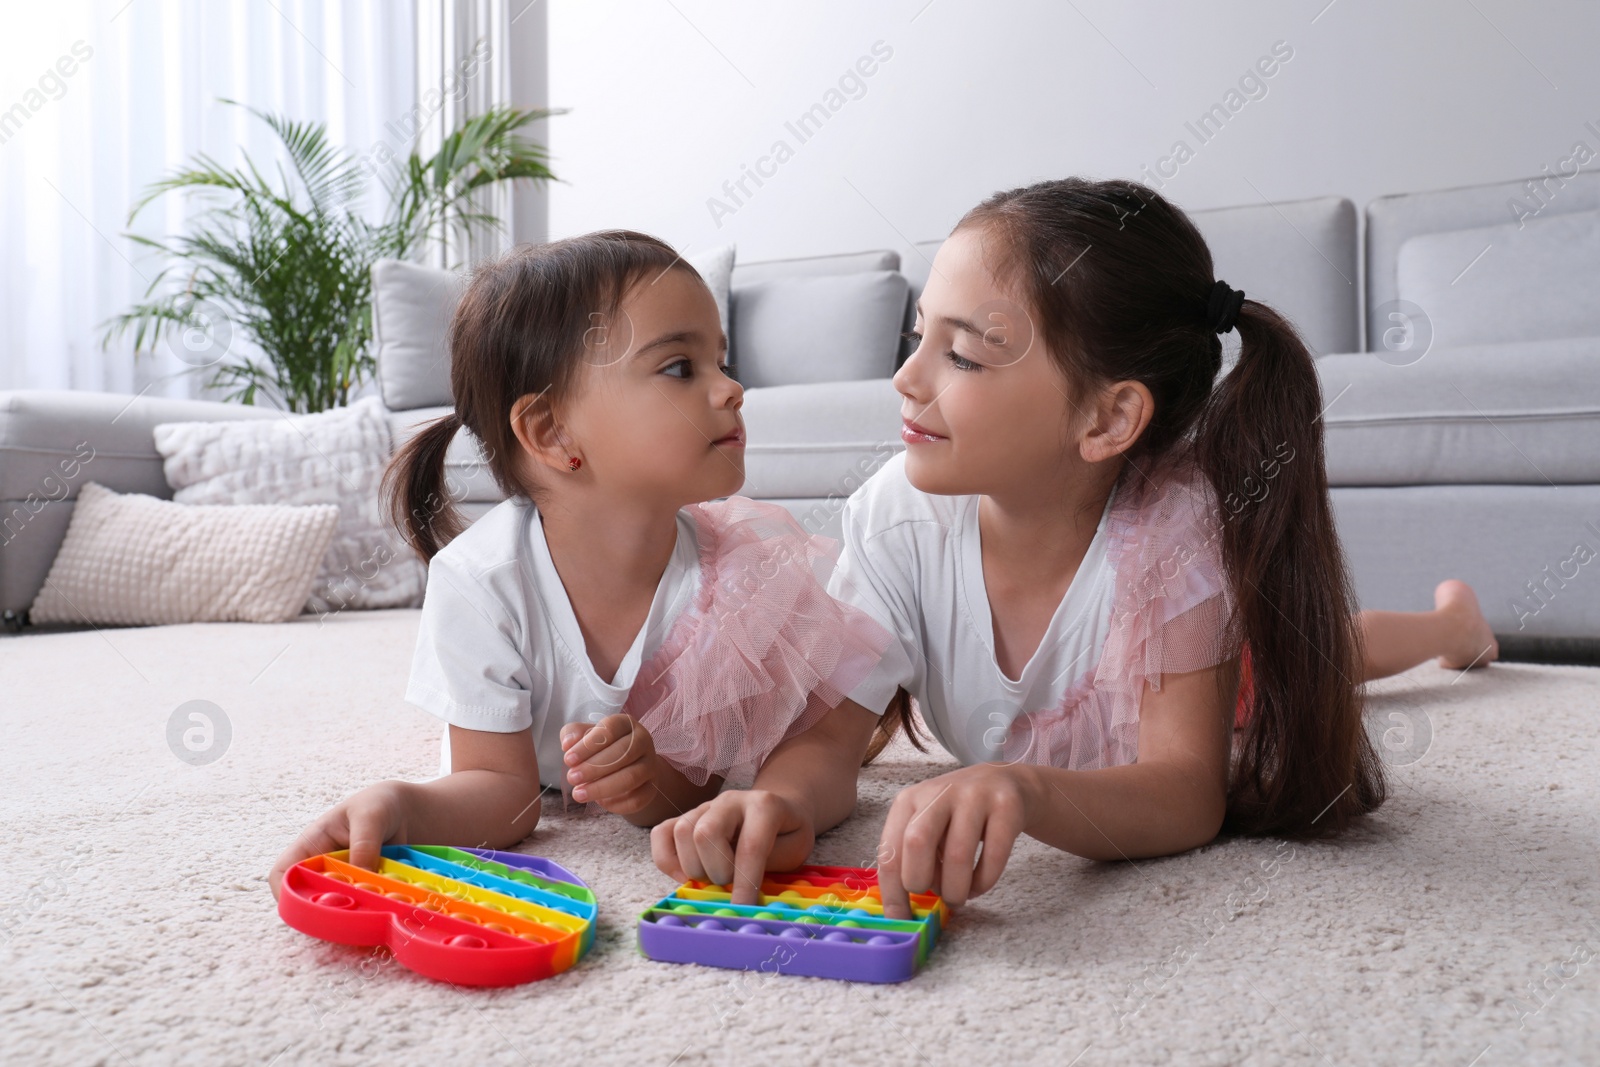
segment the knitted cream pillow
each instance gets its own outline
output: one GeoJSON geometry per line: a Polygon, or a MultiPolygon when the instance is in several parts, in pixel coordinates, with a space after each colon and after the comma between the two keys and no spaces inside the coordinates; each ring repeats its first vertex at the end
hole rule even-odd
{"type": "Polygon", "coordinates": [[[300,614],[319,566],[340,518],[336,505],[187,505],[136,493],[119,494],[91,481],[81,487],[64,539],[42,589],[28,612],[31,622],[142,625],[220,621],[281,622],[300,614]]]}

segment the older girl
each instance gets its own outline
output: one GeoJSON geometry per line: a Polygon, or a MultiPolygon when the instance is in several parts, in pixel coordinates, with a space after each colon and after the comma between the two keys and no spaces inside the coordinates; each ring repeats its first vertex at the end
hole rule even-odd
{"type": "Polygon", "coordinates": [[[1434,657],[1457,668],[1494,660],[1498,648],[1467,586],[1444,582],[1435,613],[1356,613],[1324,475],[1320,390],[1311,355],[1287,319],[1217,279],[1201,233],[1179,209],[1137,182],[1066,179],[998,193],[967,214],[939,251],[917,314],[916,349],[897,374],[907,447],[852,496],[844,511],[845,557],[833,588],[893,629],[897,639],[874,671],[822,725],[772,757],[750,791],[726,793],[653,831],[655,861],[668,874],[734,884],[736,902],[752,902],[763,865],[781,869],[804,860],[814,834],[850,812],[861,757],[911,721],[910,697],[938,741],[966,766],[903,790],[893,803],[880,838],[880,881],[891,914],[908,915],[905,892],[935,889],[956,904],[995,885],[1019,833],[1091,859],[1175,854],[1213,840],[1220,830],[1301,838],[1337,833],[1385,800],[1384,772],[1363,725],[1360,682],[1434,657]],[[1241,357],[1223,378],[1221,333],[1239,329],[1241,357]]]}

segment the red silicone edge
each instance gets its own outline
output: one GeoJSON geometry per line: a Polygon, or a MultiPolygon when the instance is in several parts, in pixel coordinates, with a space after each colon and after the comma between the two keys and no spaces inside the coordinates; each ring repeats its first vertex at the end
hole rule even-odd
{"type": "Polygon", "coordinates": [[[304,861],[285,872],[278,902],[278,913],[286,924],[317,939],[358,946],[386,946],[401,964],[425,977],[458,985],[492,987],[514,985],[549,977],[557,972],[555,961],[566,940],[538,945],[433,911],[367,892],[329,878],[305,866],[304,861]],[[316,896],[331,892],[359,902],[358,908],[336,907],[316,903],[316,896]],[[446,937],[469,935],[484,943],[482,948],[447,944],[446,937]]]}

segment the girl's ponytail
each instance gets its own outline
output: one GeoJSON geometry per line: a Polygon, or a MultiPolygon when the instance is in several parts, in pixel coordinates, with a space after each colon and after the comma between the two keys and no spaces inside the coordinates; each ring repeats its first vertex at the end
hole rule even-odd
{"type": "Polygon", "coordinates": [[[866,766],[872,763],[893,740],[896,735],[903,732],[913,746],[920,751],[927,753],[928,749],[923,739],[924,733],[913,710],[911,694],[903,687],[899,687],[876,724],[861,765],[866,766]]]}
{"type": "Polygon", "coordinates": [[[1334,834],[1383,803],[1386,793],[1383,769],[1363,723],[1360,631],[1354,615],[1357,606],[1334,521],[1325,470],[1320,385],[1311,354],[1291,324],[1269,306],[1246,299],[1235,322],[1242,342],[1238,362],[1214,389],[1196,424],[1195,456],[1215,491],[1222,514],[1222,547],[1249,669],[1245,725],[1230,783],[1224,832],[1310,838],[1334,834]]]}
{"type": "Polygon", "coordinates": [[[463,525],[460,515],[445,490],[444,467],[447,450],[462,422],[458,414],[454,411],[429,423],[399,449],[386,468],[382,482],[382,491],[391,521],[424,562],[430,561],[441,548],[461,532],[463,525]]]}

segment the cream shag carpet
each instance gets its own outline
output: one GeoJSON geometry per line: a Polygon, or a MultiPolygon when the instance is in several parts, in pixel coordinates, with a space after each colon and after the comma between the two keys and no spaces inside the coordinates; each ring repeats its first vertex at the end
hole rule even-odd
{"type": "MultiPolygon", "coordinates": [[[[555,812],[521,848],[569,865],[599,893],[601,925],[594,951],[570,973],[539,983],[486,993],[432,983],[373,953],[316,942],[279,922],[263,878],[275,856],[309,818],[353,788],[384,777],[430,777],[437,760],[437,724],[400,701],[419,613],[401,610],[302,618],[284,625],[213,624],[0,638],[0,688],[5,700],[3,909],[0,913],[0,1061],[10,1064],[705,1063],[1448,1064],[1600,1064],[1599,670],[1500,663],[1462,676],[1429,665],[1372,685],[1371,716],[1399,748],[1388,805],[1340,843],[1305,846],[1236,839],[1161,860],[1094,863],[1023,840],[996,890],[958,911],[927,970],[903,985],[879,986],[654,963],[635,949],[636,914],[673,887],[649,862],[646,833],[610,816],[555,812]],[[200,767],[180,761],[168,741],[169,719],[190,700],[212,701],[232,727],[222,757],[200,767]]],[[[887,803],[897,786],[954,765],[899,746],[864,777],[858,814],[818,844],[817,862],[869,863],[887,803]]]]}

